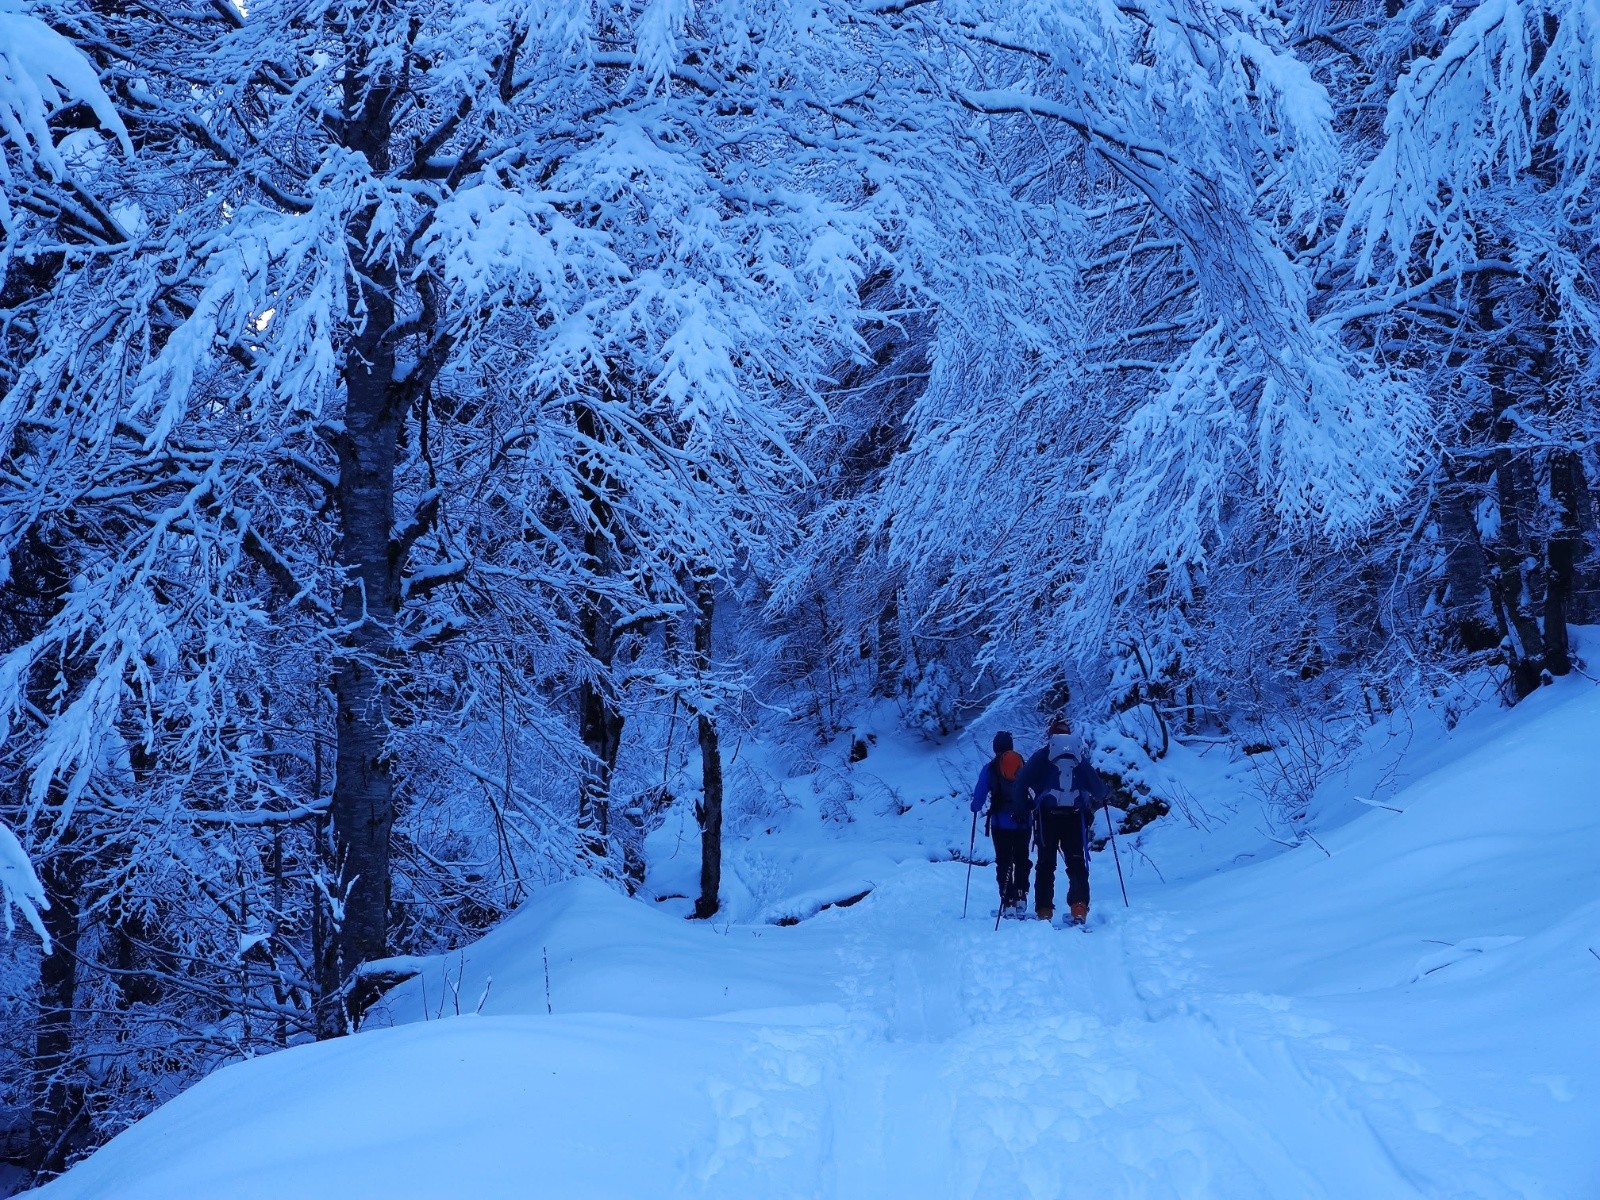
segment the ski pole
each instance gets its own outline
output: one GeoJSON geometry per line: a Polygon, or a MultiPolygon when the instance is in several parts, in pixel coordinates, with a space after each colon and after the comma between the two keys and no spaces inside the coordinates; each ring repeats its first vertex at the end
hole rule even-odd
{"type": "Polygon", "coordinates": [[[1117,849],[1114,828],[1109,813],[1109,796],[1103,802],[1103,809],[1105,813],[1112,847],[1125,907],[1130,907],[1126,890],[1125,880],[1120,865],[1120,856],[1117,849]]]}
{"type": "Polygon", "coordinates": [[[969,850],[967,862],[966,885],[964,896],[962,920],[966,919],[970,894],[970,884],[975,846],[975,838],[977,813],[975,809],[972,818],[972,827],[969,839],[969,850]]]}

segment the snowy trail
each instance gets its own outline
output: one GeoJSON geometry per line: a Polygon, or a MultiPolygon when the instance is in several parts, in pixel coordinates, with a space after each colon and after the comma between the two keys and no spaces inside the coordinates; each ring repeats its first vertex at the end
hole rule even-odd
{"type": "Polygon", "coordinates": [[[586,929],[592,947],[584,957],[558,952],[557,1015],[542,1013],[542,983],[507,973],[498,1015],[418,1022],[225,1070],[123,1137],[120,1157],[100,1154],[45,1191],[53,1197],[410,1197],[677,1197],[857,1200],[861,1197],[1146,1200],[1581,1196],[1548,1185],[1502,1150],[1533,1132],[1500,1112],[1470,1112],[1433,1094],[1424,1066],[1311,1012],[1319,1002],[1216,986],[1190,910],[1097,908],[1092,933],[959,916],[959,864],[904,867],[856,907],[825,912],[793,929],[689,926],[583,883],[570,886],[549,927],[528,930],[521,953],[497,949],[500,966],[512,968],[564,928],[586,929]],[[361,1118],[342,1155],[315,1146],[355,1112],[361,1118]],[[569,976],[582,961],[598,962],[593,981],[569,976]],[[667,965],[677,960],[687,974],[674,986],[667,965]],[[613,1011],[575,1012],[588,999],[613,1011]],[[615,1012],[618,995],[639,1012],[615,1012]],[[782,1004],[774,980],[790,981],[782,1004]]]}
{"type": "MultiPolygon", "coordinates": [[[[688,926],[587,884],[571,885],[549,928],[529,929],[521,955],[497,951],[508,969],[567,927],[605,931],[593,992],[557,952],[556,1016],[542,1013],[542,979],[496,982],[502,1015],[433,1020],[282,1054],[219,1073],[48,1189],[50,1197],[395,1197],[677,1197],[857,1200],[861,1197],[1000,1200],[1338,1197],[1531,1196],[1471,1167],[1419,1187],[1376,1130],[1378,1120],[1348,1084],[1383,1058],[1276,997],[1208,990],[1182,920],[1163,910],[1096,912],[1093,933],[959,916],[961,866],[949,863],[907,866],[854,908],[828,911],[792,929],[688,926]],[[577,1012],[582,996],[621,996],[647,1012],[577,1012]],[[676,950],[699,991],[676,991],[666,971],[676,950]],[[337,1152],[323,1143],[355,1114],[356,1128],[337,1152]],[[787,1003],[770,1005],[778,978],[792,981],[787,1003]]],[[[1440,1115],[1441,1160],[1459,1151],[1439,1103],[1419,1098],[1440,1115]]],[[[1397,1061],[1383,1069],[1403,1081],[1410,1067],[1397,1061]]]]}
{"type": "MultiPolygon", "coordinates": [[[[992,877],[974,873],[972,918],[960,918],[964,866],[885,851],[871,859],[871,895],[792,925],[693,923],[581,879],[550,888],[468,950],[442,959],[385,1001],[394,1026],[229,1067],[206,1079],[44,1190],[47,1200],[486,1198],[777,1200],[1262,1200],[1375,1197],[1391,1200],[1590,1200],[1600,1194],[1600,1032],[1593,1018],[1600,926],[1600,816],[1588,782],[1600,775],[1600,689],[1573,689],[1486,727],[1496,736],[1418,774],[1391,807],[1322,834],[1321,845],[1160,887],[1146,878],[1123,909],[1109,862],[1097,857],[1092,933],[986,919],[992,877]]],[[[837,879],[795,872],[796,894],[836,898],[856,886],[863,850],[831,833],[817,847],[837,879]]],[[[792,911],[781,895],[762,912],[792,911]]]]}
{"type": "Polygon", "coordinates": [[[850,1015],[835,1029],[771,1031],[742,1066],[738,1100],[720,1113],[727,1141],[745,1153],[714,1157],[704,1178],[712,1195],[853,1196],[876,1195],[1057,1197],[1082,1187],[1108,1197],[1420,1195],[1377,1138],[1365,1114],[1345,1100],[1338,1078],[1314,1066],[1271,1003],[1239,999],[1195,1000],[1192,979],[1169,965],[1179,954],[1165,917],[1113,914],[1089,934],[1006,921],[997,932],[982,918],[961,922],[949,904],[954,865],[908,870],[853,911],[819,918],[804,936],[839,941],[836,983],[850,1015]],[[798,1171],[788,1192],[771,1175],[772,1164],[832,1163],[831,1179],[798,1171]]]}
{"type": "Polygon", "coordinates": [[[825,912],[795,928],[690,926],[586,884],[571,884],[547,927],[526,929],[521,952],[497,948],[502,968],[524,964],[563,929],[584,929],[592,947],[583,957],[557,952],[556,1016],[543,1014],[542,982],[506,974],[497,1015],[427,1021],[278,1056],[222,1072],[123,1137],[120,1159],[98,1155],[45,1192],[59,1197],[231,1196],[686,1197],[857,1200],[861,1197],[1178,1200],[1282,1198],[1575,1196],[1510,1168],[1493,1147],[1528,1135],[1502,1114],[1461,1112],[1431,1092],[1422,1066],[1305,1010],[1308,1001],[1215,986],[1189,911],[1099,906],[1092,933],[959,916],[960,864],[909,865],[852,908],[825,912]],[[318,1141],[354,1111],[364,1118],[346,1171],[318,1141]],[[592,982],[571,975],[584,961],[598,962],[592,982]],[[785,1003],[777,1003],[776,980],[790,981],[785,1003]],[[612,1012],[578,1012],[586,998],[612,1012]],[[637,1011],[616,1012],[618,995],[637,1011]]]}

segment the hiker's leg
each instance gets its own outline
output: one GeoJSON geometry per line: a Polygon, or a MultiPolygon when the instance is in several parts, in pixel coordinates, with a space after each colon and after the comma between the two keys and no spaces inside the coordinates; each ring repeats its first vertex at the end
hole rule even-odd
{"type": "Polygon", "coordinates": [[[1015,904],[1025,897],[1027,886],[1026,879],[1028,830],[1008,830],[998,833],[1005,866],[1001,887],[1002,905],[1015,904]]]}
{"type": "Polygon", "coordinates": [[[1053,909],[1055,876],[1057,855],[1061,840],[1059,814],[1053,810],[1041,810],[1039,821],[1038,857],[1035,878],[1035,906],[1040,910],[1053,909]]]}
{"type": "Polygon", "coordinates": [[[1062,813],[1061,838],[1068,879],[1068,905],[1089,904],[1090,896],[1087,857],[1087,830],[1081,810],[1067,810],[1062,813]]]}
{"type": "Polygon", "coordinates": [[[1013,903],[1015,888],[1015,843],[1014,830],[996,828],[995,833],[998,875],[1001,908],[1007,907],[1013,903]]]}
{"type": "Polygon", "coordinates": [[[1029,889],[1029,874],[1031,865],[1029,855],[1029,850],[1032,833],[1030,827],[1016,830],[1015,871],[1015,886],[1014,903],[1026,905],[1029,889]]]}
{"type": "Polygon", "coordinates": [[[1010,868],[1005,832],[996,824],[991,824],[990,831],[993,845],[995,870],[1000,901],[1002,908],[1008,901],[1008,891],[1010,868]]]}

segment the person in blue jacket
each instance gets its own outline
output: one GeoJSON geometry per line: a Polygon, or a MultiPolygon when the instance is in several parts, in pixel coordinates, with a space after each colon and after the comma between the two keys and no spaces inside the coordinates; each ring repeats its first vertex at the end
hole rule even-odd
{"type": "Polygon", "coordinates": [[[1033,823],[1032,804],[1018,782],[1024,763],[1022,757],[1014,748],[1012,734],[1001,730],[993,739],[994,756],[979,772],[970,808],[975,813],[987,807],[986,830],[993,839],[1001,913],[1013,917],[1025,916],[1028,890],[1029,849],[1033,823]]]}
{"type": "Polygon", "coordinates": [[[1053,919],[1056,860],[1058,852],[1064,859],[1068,881],[1067,901],[1071,923],[1081,925],[1086,921],[1090,899],[1088,868],[1088,836],[1096,803],[1109,796],[1109,787],[1088,761],[1084,744],[1066,720],[1058,719],[1049,726],[1045,745],[1031,756],[1021,772],[1022,790],[1031,796],[1036,815],[1037,872],[1034,890],[1037,916],[1044,921],[1053,919]]]}

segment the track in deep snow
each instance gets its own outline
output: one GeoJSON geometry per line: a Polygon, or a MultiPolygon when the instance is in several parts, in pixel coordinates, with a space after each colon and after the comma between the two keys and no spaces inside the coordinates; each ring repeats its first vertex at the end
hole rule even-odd
{"type": "Polygon", "coordinates": [[[834,969],[844,1014],[763,1029],[736,1072],[710,1083],[719,1118],[719,1146],[698,1174],[707,1194],[785,1197],[1114,1197],[1393,1197],[1477,1194],[1471,1178],[1416,1184],[1391,1155],[1366,1110],[1351,1099],[1351,1082],[1384,1070],[1401,1082],[1401,1106],[1439,1107],[1403,1061],[1376,1049],[1325,1037],[1325,1024],[1296,1017],[1278,997],[1206,995],[1169,916],[1099,906],[1094,938],[1035,922],[962,921],[951,905],[950,870],[937,865],[903,872],[850,912],[810,924],[805,936],[838,942],[834,969]]]}
{"type": "MultiPolygon", "coordinates": [[[[497,981],[483,1016],[420,1020],[262,1058],[217,1072],[45,1190],[51,1200],[164,1200],[181,1195],[247,1200],[458,1197],[517,1200],[535,1193],[573,1200],[1218,1200],[1427,1197],[1568,1200],[1591,1194],[1551,1180],[1538,1155],[1539,1131],[1516,1127],[1497,1081],[1486,1113],[1435,1055],[1419,1063],[1357,1035],[1351,999],[1251,993],[1218,985],[1231,961],[1223,924],[1254,939],[1256,926],[1211,893],[1163,892],[1166,908],[1098,910],[1095,934],[959,917],[961,865],[912,864],[887,876],[865,902],[790,927],[690,924],[650,910],[589,881],[572,881],[484,941],[463,994],[480,995],[492,965],[497,981]],[[555,1013],[546,1014],[543,962],[549,944],[555,1013]]],[[[1379,992],[1380,1025],[1389,1037],[1396,995],[1379,992]]],[[[408,1011],[422,998],[414,987],[394,1001],[408,1011]]],[[[1267,963],[1257,978],[1279,978],[1283,964],[1267,963]]]]}

